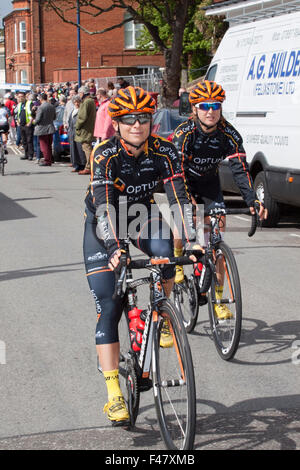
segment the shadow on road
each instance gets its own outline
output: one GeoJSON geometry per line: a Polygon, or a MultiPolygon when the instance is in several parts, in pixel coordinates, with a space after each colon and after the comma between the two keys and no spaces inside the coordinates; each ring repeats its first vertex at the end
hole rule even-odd
{"type": "Polygon", "coordinates": [[[198,416],[197,427],[196,449],[207,449],[248,450],[261,449],[294,450],[300,448],[300,441],[299,437],[300,425],[300,410],[295,408],[300,406],[300,395],[289,395],[282,397],[269,397],[252,399],[240,402],[228,408],[219,403],[199,400],[198,403],[202,405],[204,404],[215,410],[215,414],[198,416]],[[286,409],[282,409],[283,402],[292,403],[294,408],[286,409]]]}
{"type": "Polygon", "coordinates": [[[7,171],[5,177],[14,176],[18,176],[22,175],[26,176],[43,175],[50,175],[58,173],[62,173],[61,172],[57,170],[53,171],[54,170],[49,171],[45,170],[47,171],[7,171]]]}
{"type": "MultiPolygon", "coordinates": [[[[300,357],[300,321],[287,321],[269,325],[265,322],[261,320],[246,318],[243,318],[243,327],[239,347],[236,356],[231,362],[237,364],[252,366],[268,366],[287,363],[291,364],[293,357],[297,362],[300,357]],[[286,350],[291,354],[286,358],[278,358],[277,354],[281,353],[286,350]],[[248,360],[242,359],[238,356],[249,357],[255,357],[255,360],[248,360]],[[249,349],[246,356],[244,351],[245,347],[249,349]]],[[[199,321],[192,335],[205,337],[209,337],[213,342],[209,321],[199,321]]]]}
{"type": "Polygon", "coordinates": [[[12,199],[6,196],[2,193],[0,193],[0,221],[15,220],[19,219],[32,218],[37,217],[28,211],[18,204],[12,199]]]}
{"type": "Polygon", "coordinates": [[[60,265],[48,266],[33,268],[24,269],[8,271],[4,272],[0,272],[0,282],[3,281],[15,280],[16,279],[43,275],[54,274],[59,272],[63,272],[76,271],[82,269],[81,267],[71,269],[71,267],[76,266],[82,266],[84,262],[79,262],[77,263],[73,263],[60,265]]]}

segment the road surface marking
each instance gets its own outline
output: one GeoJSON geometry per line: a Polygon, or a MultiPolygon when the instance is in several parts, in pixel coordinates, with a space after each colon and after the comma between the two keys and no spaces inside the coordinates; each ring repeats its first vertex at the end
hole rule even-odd
{"type": "Polygon", "coordinates": [[[243,221],[249,222],[249,219],[248,219],[244,217],[238,216],[234,216],[235,218],[243,221]]]}

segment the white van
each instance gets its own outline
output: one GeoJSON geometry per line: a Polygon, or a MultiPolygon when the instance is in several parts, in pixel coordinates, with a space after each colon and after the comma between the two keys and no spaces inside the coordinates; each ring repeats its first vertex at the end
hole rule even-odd
{"type": "MultiPolygon", "coordinates": [[[[275,226],[279,219],[281,203],[300,206],[300,11],[229,27],[223,38],[206,74],[206,79],[213,80],[222,85],[226,92],[226,99],[223,105],[224,117],[235,126],[242,136],[252,177],[258,197],[263,200],[269,211],[268,226],[275,226]]],[[[220,172],[223,190],[238,192],[225,161],[220,172]]]]}

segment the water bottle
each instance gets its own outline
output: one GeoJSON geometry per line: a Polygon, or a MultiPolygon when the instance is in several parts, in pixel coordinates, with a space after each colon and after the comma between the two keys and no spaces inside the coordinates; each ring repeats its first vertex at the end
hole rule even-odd
{"type": "Polygon", "coordinates": [[[199,262],[195,264],[194,265],[194,274],[196,277],[200,277],[202,272],[203,266],[204,265],[200,262],[199,262]]]}
{"type": "Polygon", "coordinates": [[[144,320],[141,317],[143,310],[136,307],[133,308],[133,309],[128,312],[130,335],[130,336],[132,348],[135,352],[139,352],[141,348],[142,341],[144,328],[145,324],[144,320]]]}

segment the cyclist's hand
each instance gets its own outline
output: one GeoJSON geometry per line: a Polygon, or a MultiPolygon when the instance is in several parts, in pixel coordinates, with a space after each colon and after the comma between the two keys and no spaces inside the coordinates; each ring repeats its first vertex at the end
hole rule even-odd
{"type": "Polygon", "coordinates": [[[255,207],[251,205],[250,210],[251,214],[254,215],[256,211],[255,212],[255,208],[258,210],[258,215],[260,220],[264,220],[267,219],[268,213],[267,208],[266,210],[264,206],[260,201],[256,200],[255,203],[255,207]]]}
{"type": "MultiPolygon", "coordinates": [[[[193,246],[189,247],[189,251],[190,250],[200,251],[203,255],[205,253],[205,249],[198,244],[194,244],[193,246]]],[[[197,262],[197,259],[195,255],[190,255],[189,257],[193,262],[197,262]]]]}
{"type": "Polygon", "coordinates": [[[108,267],[113,271],[117,269],[119,265],[120,261],[120,258],[122,254],[122,252],[119,248],[118,250],[114,251],[110,257],[108,263],[108,267]]]}

